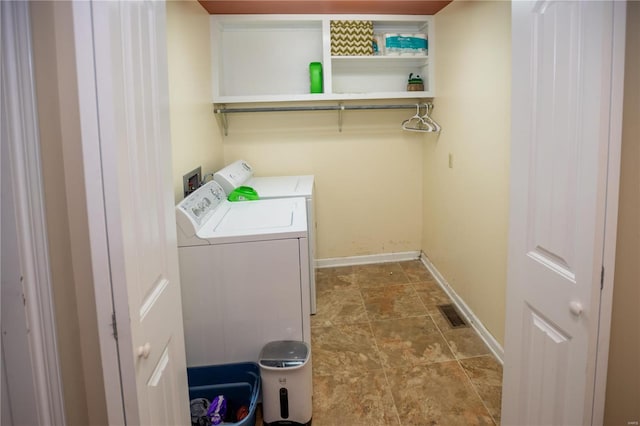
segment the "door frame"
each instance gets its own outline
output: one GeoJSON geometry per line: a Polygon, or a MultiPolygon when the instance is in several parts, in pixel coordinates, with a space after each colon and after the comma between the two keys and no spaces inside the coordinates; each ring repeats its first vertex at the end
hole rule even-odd
{"type": "Polygon", "coordinates": [[[35,85],[32,63],[31,23],[28,2],[2,2],[0,16],[2,32],[2,123],[10,139],[1,141],[8,146],[13,167],[9,170],[14,186],[14,197],[19,256],[21,263],[23,293],[25,298],[25,320],[28,325],[29,354],[34,382],[36,404],[29,403],[36,411],[41,424],[66,424],[63,391],[55,328],[55,312],[48,252],[48,246],[40,154],[38,122],[36,103],[35,85]]]}
{"type": "Polygon", "coordinates": [[[624,85],[624,74],[626,50],[626,1],[614,2],[614,16],[611,78],[610,113],[610,126],[608,136],[609,142],[607,164],[607,181],[605,199],[605,232],[602,262],[604,272],[600,294],[597,333],[595,372],[593,379],[594,392],[593,397],[591,425],[603,424],[604,416],[608,363],[611,325],[617,234],[622,136],[624,85]]]}
{"type": "Polygon", "coordinates": [[[121,256],[121,253],[110,253],[114,248],[109,245],[107,210],[104,194],[109,190],[105,183],[102,146],[100,135],[100,121],[97,108],[98,104],[95,69],[94,26],[92,15],[93,5],[90,1],[73,1],[71,7],[78,92],[78,100],[82,153],[89,243],[91,255],[92,275],[98,325],[97,333],[99,342],[107,418],[106,423],[112,425],[124,425],[128,422],[135,423],[127,414],[127,408],[137,404],[136,398],[126,398],[131,396],[123,386],[119,352],[118,338],[128,335],[127,326],[117,331],[116,322],[115,293],[117,289],[113,286],[112,255],[121,256]]]}

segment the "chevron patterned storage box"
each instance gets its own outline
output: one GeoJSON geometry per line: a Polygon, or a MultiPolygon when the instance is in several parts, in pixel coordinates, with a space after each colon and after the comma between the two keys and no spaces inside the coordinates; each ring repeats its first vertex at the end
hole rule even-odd
{"type": "Polygon", "coordinates": [[[331,35],[331,56],[369,56],[373,55],[373,23],[370,21],[331,21],[330,25],[331,35]]]}

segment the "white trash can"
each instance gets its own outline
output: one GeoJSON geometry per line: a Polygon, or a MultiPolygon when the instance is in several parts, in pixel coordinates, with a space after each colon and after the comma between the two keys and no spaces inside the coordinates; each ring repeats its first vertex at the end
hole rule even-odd
{"type": "Polygon", "coordinates": [[[311,354],[310,346],[306,343],[301,341],[274,341],[266,344],[260,353],[259,362],[262,384],[262,401],[263,421],[265,426],[288,425],[296,426],[311,425],[312,415],[312,377],[311,354]]]}

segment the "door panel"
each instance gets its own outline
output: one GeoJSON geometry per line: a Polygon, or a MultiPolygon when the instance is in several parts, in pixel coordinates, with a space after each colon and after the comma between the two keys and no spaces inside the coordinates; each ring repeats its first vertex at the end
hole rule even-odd
{"type": "Polygon", "coordinates": [[[170,367],[173,363],[173,355],[170,351],[175,345],[169,345],[163,349],[158,361],[146,384],[148,392],[149,406],[155,408],[149,412],[150,424],[155,425],[171,425],[172,423],[167,421],[170,419],[177,419],[181,417],[177,414],[174,399],[179,394],[179,390],[175,388],[175,384],[180,381],[174,376],[177,372],[170,367]]]}
{"type": "Polygon", "coordinates": [[[571,337],[566,335],[563,331],[529,306],[526,306],[522,332],[523,340],[523,346],[527,348],[524,354],[524,367],[521,371],[520,382],[528,383],[529,397],[521,407],[530,424],[554,424],[553,419],[562,417],[562,412],[565,402],[565,389],[569,350],[571,337]]]}
{"type": "Polygon", "coordinates": [[[107,223],[114,302],[118,327],[118,345],[125,414],[128,424],[172,425],[189,423],[188,397],[181,304],[171,172],[165,20],[164,2],[148,1],[98,2],[92,4],[98,108],[107,223]]]}
{"type": "Polygon", "coordinates": [[[510,222],[503,414],[503,424],[590,424],[600,308],[600,274],[603,256],[609,139],[613,53],[614,2],[596,2],[536,1],[532,2],[514,2],[512,8],[512,138],[510,222]]]}
{"type": "Polygon", "coordinates": [[[532,32],[534,85],[533,90],[531,145],[532,152],[530,166],[531,171],[529,213],[532,219],[529,237],[532,250],[530,256],[567,277],[570,281],[575,281],[575,247],[576,201],[578,166],[578,143],[582,126],[578,119],[577,110],[571,105],[580,105],[583,101],[579,78],[573,77],[581,67],[579,51],[581,23],[578,18],[580,14],[580,5],[576,2],[538,3],[533,15],[532,32]]]}

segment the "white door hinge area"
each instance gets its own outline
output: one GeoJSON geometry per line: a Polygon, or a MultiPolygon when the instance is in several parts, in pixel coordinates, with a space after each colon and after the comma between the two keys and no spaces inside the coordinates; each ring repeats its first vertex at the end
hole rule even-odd
{"type": "Polygon", "coordinates": [[[113,312],[112,315],[112,320],[111,324],[112,328],[112,335],[116,341],[118,340],[117,325],[115,312],[113,312]]]}

